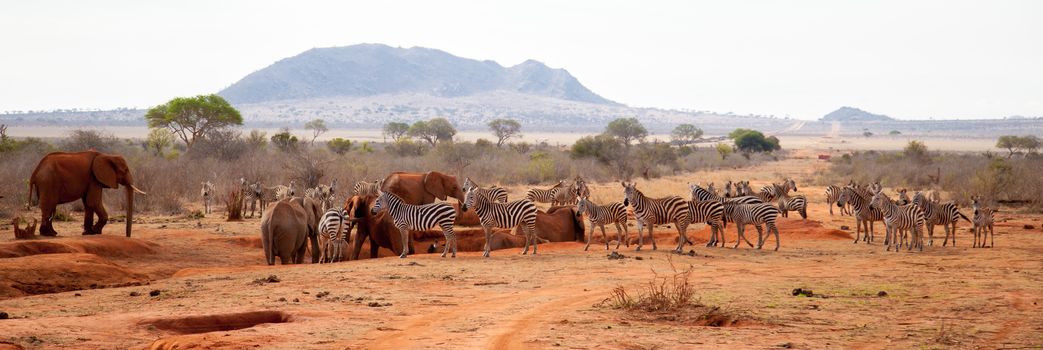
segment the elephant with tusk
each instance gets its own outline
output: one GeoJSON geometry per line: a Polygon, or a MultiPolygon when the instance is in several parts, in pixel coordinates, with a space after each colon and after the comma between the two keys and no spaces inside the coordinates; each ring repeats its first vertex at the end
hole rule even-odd
{"type": "Polygon", "coordinates": [[[100,234],[108,219],[108,215],[103,204],[103,189],[107,188],[114,189],[124,185],[126,198],[126,236],[130,238],[132,229],[134,194],[147,194],[134,186],[131,173],[126,161],[122,156],[91,151],[75,153],[53,152],[43,157],[34,170],[29,181],[28,207],[32,205],[33,191],[37,194],[42,216],[40,234],[46,236],[56,236],[57,232],[53,229],[52,222],[57,205],[79,200],[83,203],[85,216],[83,234],[100,234]],[[98,215],[98,222],[94,223],[94,215],[98,215]]]}

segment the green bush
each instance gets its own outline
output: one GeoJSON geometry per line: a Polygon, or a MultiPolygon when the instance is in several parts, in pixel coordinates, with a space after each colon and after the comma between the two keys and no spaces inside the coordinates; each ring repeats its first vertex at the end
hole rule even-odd
{"type": "Polygon", "coordinates": [[[331,151],[337,154],[342,155],[347,153],[352,150],[353,145],[350,140],[338,137],[327,141],[327,148],[331,151]]]}

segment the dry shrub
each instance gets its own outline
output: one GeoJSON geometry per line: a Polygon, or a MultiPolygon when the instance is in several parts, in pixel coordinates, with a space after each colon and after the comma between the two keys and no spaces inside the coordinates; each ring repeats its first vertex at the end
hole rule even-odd
{"type": "Polygon", "coordinates": [[[32,223],[27,223],[29,222],[20,217],[15,217],[17,218],[12,219],[12,223],[14,232],[15,239],[31,239],[35,238],[35,234],[38,222],[36,218],[32,218],[32,223]],[[25,221],[27,224],[25,229],[19,227],[21,221],[25,221]]]}
{"type": "Polygon", "coordinates": [[[634,296],[624,286],[617,286],[609,296],[596,306],[625,310],[627,317],[643,321],[658,322],[672,322],[684,324],[717,327],[724,327],[734,325],[750,319],[744,313],[715,306],[704,305],[696,296],[696,290],[691,278],[694,266],[679,272],[671,262],[672,273],[666,276],[661,276],[653,270],[653,278],[643,286],[638,295],[634,296]]]}

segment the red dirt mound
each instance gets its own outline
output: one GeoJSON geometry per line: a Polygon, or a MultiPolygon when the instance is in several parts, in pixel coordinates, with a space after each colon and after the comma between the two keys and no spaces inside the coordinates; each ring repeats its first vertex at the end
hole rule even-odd
{"type": "Polygon", "coordinates": [[[284,323],[293,321],[291,315],[280,311],[252,311],[239,313],[206,315],[155,319],[143,321],[140,325],[153,326],[160,330],[183,334],[190,334],[234,330],[252,327],[260,324],[271,323],[284,323]]]}
{"type": "Polygon", "coordinates": [[[0,258],[11,258],[42,254],[71,253],[86,253],[109,257],[125,257],[144,254],[154,254],[157,244],[132,238],[100,235],[76,238],[43,239],[0,243],[0,258]]]}
{"type": "Polygon", "coordinates": [[[5,259],[0,259],[0,290],[0,299],[39,294],[53,293],[93,288],[130,285],[143,283],[149,281],[146,275],[134,272],[106,260],[96,255],[79,253],[66,253],[64,254],[47,254],[5,259]]]}
{"type": "Polygon", "coordinates": [[[783,239],[834,239],[838,240],[843,239],[851,240],[853,237],[851,233],[836,229],[822,227],[822,222],[810,220],[801,220],[798,214],[796,219],[792,218],[780,218],[777,224],[783,239]]]}

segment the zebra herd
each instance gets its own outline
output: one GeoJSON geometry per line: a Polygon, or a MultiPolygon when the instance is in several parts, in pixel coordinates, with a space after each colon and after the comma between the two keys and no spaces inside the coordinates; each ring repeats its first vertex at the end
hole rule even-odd
{"type": "Polygon", "coordinates": [[[961,218],[972,224],[975,237],[973,247],[985,247],[984,233],[987,228],[991,234],[993,218],[993,210],[980,207],[979,198],[975,197],[973,220],[960,212],[955,202],[941,202],[938,192],[933,190],[929,197],[921,192],[916,192],[911,200],[906,189],[898,189],[898,201],[892,200],[883,191],[883,186],[878,182],[860,185],[852,182],[845,186],[831,185],[826,188],[826,199],[831,211],[834,204],[841,208],[841,215],[850,214],[856,218],[856,232],[854,242],[873,243],[875,234],[873,224],[878,221],[883,222],[886,230],[884,244],[888,251],[893,250],[897,252],[903,245],[908,250],[923,250],[924,242],[923,232],[927,230],[927,246],[933,246],[934,227],[939,224],[944,228],[945,236],[942,246],[946,246],[951,238],[953,247],[956,245],[956,224],[961,218]],[[983,240],[979,243],[979,233],[983,240]]]}
{"type": "MultiPolygon", "coordinates": [[[[792,179],[766,185],[754,192],[748,181],[726,181],[723,194],[717,192],[712,182],[705,187],[689,183],[690,199],[674,196],[652,198],[643,194],[634,183],[622,182],[623,201],[599,205],[591,200],[589,188],[581,176],[571,181],[561,180],[551,187],[529,189],[523,199],[509,201],[507,190],[496,186],[484,188],[468,177],[463,183],[464,199],[460,204],[460,211],[475,210],[487,238],[483,256],[490,256],[489,242],[494,228],[521,228],[527,240],[522,254],[527,254],[531,243],[536,255],[539,241],[535,231],[537,209],[535,203],[575,206],[577,216],[585,216],[591,228],[587,233],[584,250],[588,250],[596,228],[600,229],[606,250],[610,248],[605,226],[612,223],[616,228],[616,250],[623,244],[630,247],[627,206],[632,208],[638,234],[636,251],[644,247],[644,234],[647,229],[654,250],[657,246],[652,234],[656,225],[673,224],[678,231],[678,242],[674,252],[681,252],[691,241],[685,233],[691,223],[704,223],[711,227],[711,235],[706,247],[726,246],[723,230],[729,222],[736,224],[737,236],[733,249],[743,242],[760,250],[774,233],[776,251],[781,247],[777,218],[793,210],[807,220],[808,199],[798,191],[796,182],[792,179]],[[759,233],[756,246],[746,236],[746,225],[753,225],[759,233]]],[[[965,216],[954,202],[941,202],[937,192],[928,193],[916,192],[910,200],[906,189],[899,189],[897,202],[885,194],[879,182],[861,185],[852,182],[845,186],[830,185],[826,189],[826,201],[832,215],[833,204],[840,208],[840,215],[851,215],[856,219],[855,242],[871,243],[875,241],[874,222],[883,222],[886,229],[884,244],[888,250],[923,250],[926,230],[926,245],[933,246],[934,226],[941,225],[946,233],[942,246],[956,243],[956,223],[960,218],[974,225],[974,247],[985,247],[987,237],[993,233],[993,210],[980,206],[980,198],[974,198],[972,219],[965,216]]],[[[333,206],[338,185],[336,181],[300,191],[293,180],[287,185],[264,187],[260,181],[249,183],[242,177],[239,182],[244,199],[242,209],[250,208],[264,210],[268,203],[300,193],[321,203],[324,214],[319,225],[321,262],[332,262],[342,257],[353,225],[344,208],[333,206]]],[[[358,181],[351,190],[356,195],[377,197],[372,213],[386,209],[405,242],[409,242],[408,231],[441,228],[446,244],[441,255],[456,257],[457,242],[453,227],[458,212],[446,202],[412,206],[394,194],[381,191],[383,179],[374,182],[358,181]]],[[[201,194],[208,214],[215,186],[208,181],[202,183],[201,194]]],[[[399,257],[406,257],[408,250],[404,249],[399,257]]]]}

